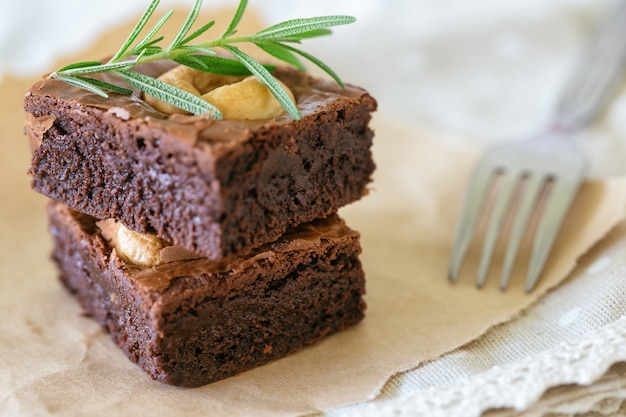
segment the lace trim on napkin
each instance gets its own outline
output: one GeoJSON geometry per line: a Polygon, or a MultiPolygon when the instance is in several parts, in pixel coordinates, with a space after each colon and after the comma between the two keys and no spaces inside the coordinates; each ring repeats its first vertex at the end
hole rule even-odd
{"type": "Polygon", "coordinates": [[[392,402],[369,403],[354,410],[354,415],[365,416],[406,416],[427,415],[431,417],[478,417],[486,410],[502,408],[511,408],[521,411],[538,400],[547,389],[566,384],[575,384],[588,385],[599,379],[615,362],[626,361],[626,315],[618,320],[589,333],[584,339],[574,342],[563,342],[554,347],[539,354],[502,366],[496,366],[479,375],[462,379],[450,385],[434,387],[418,391],[392,402]]]}

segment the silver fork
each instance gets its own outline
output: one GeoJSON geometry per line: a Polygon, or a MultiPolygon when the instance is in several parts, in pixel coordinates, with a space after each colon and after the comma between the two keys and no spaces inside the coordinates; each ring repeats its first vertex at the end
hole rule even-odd
{"type": "Polygon", "coordinates": [[[492,203],[486,229],[476,282],[479,289],[485,283],[496,245],[509,211],[513,211],[510,236],[504,257],[500,286],[503,291],[508,285],[512,269],[531,217],[541,201],[541,207],[524,288],[529,293],[536,286],[561,226],[587,172],[586,158],[572,140],[572,136],[592,121],[606,103],[622,74],[626,60],[626,0],[620,0],[593,34],[578,66],[574,72],[554,113],[551,123],[543,134],[523,141],[497,146],[487,151],[477,164],[469,183],[462,212],[457,226],[449,272],[449,281],[454,282],[458,279],[462,265],[477,225],[489,199],[492,203]]]}

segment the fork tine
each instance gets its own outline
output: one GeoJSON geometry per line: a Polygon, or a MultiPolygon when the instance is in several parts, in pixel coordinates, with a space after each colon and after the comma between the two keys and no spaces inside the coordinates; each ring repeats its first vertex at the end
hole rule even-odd
{"type": "Polygon", "coordinates": [[[502,228],[504,219],[512,200],[522,178],[516,175],[509,175],[505,174],[502,179],[498,191],[491,213],[484,242],[479,266],[479,270],[476,282],[476,286],[480,288],[484,285],[487,275],[495,247],[502,228]]]}
{"type": "Polygon", "coordinates": [[[525,291],[529,292],[533,290],[545,265],[547,259],[567,212],[573,201],[582,182],[582,178],[579,177],[568,180],[557,179],[554,183],[544,210],[535,236],[529,268],[526,280],[525,291]]]}
{"type": "Polygon", "coordinates": [[[458,278],[460,270],[468,248],[481,211],[484,205],[486,199],[487,191],[491,189],[492,182],[494,181],[494,172],[486,164],[479,162],[471,176],[461,212],[461,216],[456,227],[455,235],[448,278],[450,282],[455,282],[458,278]]]}
{"type": "Polygon", "coordinates": [[[537,204],[540,194],[545,184],[544,179],[535,175],[534,177],[527,177],[525,187],[513,221],[510,238],[505,255],[500,283],[500,289],[505,290],[508,286],[513,265],[518,253],[522,239],[534,208],[537,204]]]}

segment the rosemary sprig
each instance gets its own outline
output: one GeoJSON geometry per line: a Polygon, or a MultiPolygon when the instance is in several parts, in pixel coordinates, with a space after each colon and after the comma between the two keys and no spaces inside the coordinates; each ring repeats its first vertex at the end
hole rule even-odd
{"type": "Polygon", "coordinates": [[[222,118],[219,110],[195,95],[151,77],[133,71],[134,66],[161,60],[170,60],[201,71],[229,75],[254,75],[268,88],[290,115],[296,119],[300,118],[300,113],[285,91],[271,74],[274,66],[262,64],[240,50],[235,44],[251,43],[277,59],[303,70],[305,66],[299,58],[304,58],[319,67],[332,77],[339,85],[344,86],[339,76],[320,60],[293,46],[305,39],[328,35],[331,27],[353,23],[356,18],[349,16],[326,16],[288,20],[271,26],[251,35],[237,37],[237,28],[247,6],[247,0],[241,0],[228,28],[216,39],[196,42],[216,23],[212,20],[190,34],[191,28],[195,25],[203,0],[196,0],[187,17],[169,45],[163,47],[164,36],[156,36],[174,12],[169,9],[143,37],[139,38],[159,4],[160,0],[152,0],[127,39],[108,62],[88,61],[68,65],[50,74],[49,78],[60,80],[106,98],[109,92],[121,94],[132,94],[130,89],[96,79],[90,76],[99,73],[112,73],[118,75],[127,84],[168,103],[194,114],[205,114],[214,118],[222,118]],[[227,58],[217,55],[218,48],[228,52],[233,58],[227,58]]]}

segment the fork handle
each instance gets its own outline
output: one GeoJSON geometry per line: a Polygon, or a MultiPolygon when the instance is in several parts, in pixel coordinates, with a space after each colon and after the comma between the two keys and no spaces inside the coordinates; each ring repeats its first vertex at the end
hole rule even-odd
{"type": "Polygon", "coordinates": [[[579,129],[593,121],[606,104],[617,84],[623,76],[626,59],[626,0],[619,0],[609,12],[604,21],[597,25],[588,42],[555,110],[552,128],[557,131],[570,131],[579,129]]]}

